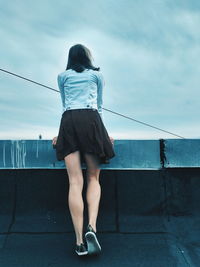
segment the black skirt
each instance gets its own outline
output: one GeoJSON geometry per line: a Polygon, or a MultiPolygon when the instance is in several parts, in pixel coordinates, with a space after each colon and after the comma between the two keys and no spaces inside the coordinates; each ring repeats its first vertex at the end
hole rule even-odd
{"type": "Polygon", "coordinates": [[[64,160],[64,157],[73,152],[79,149],[81,157],[81,162],[85,163],[84,153],[92,153],[98,156],[99,162],[101,164],[108,164],[110,163],[109,159],[115,157],[114,147],[109,138],[108,133],[104,125],[100,115],[96,109],[88,109],[70,109],[65,111],[62,115],[60,123],[59,131],[56,144],[54,147],[56,150],[56,156],[58,161],[64,160]]]}

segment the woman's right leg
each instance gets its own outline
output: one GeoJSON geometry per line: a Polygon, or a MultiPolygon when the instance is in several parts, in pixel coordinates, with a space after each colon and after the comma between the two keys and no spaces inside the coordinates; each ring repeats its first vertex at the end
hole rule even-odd
{"type": "Polygon", "coordinates": [[[87,177],[87,190],[86,197],[88,206],[88,210],[89,224],[91,225],[95,232],[96,232],[96,224],[98,213],[99,205],[101,194],[101,187],[99,181],[100,169],[98,163],[98,158],[96,158],[94,154],[84,153],[86,154],[84,154],[87,167],[86,175],[87,177]]]}
{"type": "Polygon", "coordinates": [[[72,153],[71,153],[64,158],[66,166],[69,179],[69,187],[68,202],[74,228],[76,236],[76,241],[77,245],[79,245],[84,242],[83,241],[83,215],[84,205],[82,196],[83,182],[84,182],[83,177],[82,169],[81,168],[80,151],[76,151],[72,153]]]}

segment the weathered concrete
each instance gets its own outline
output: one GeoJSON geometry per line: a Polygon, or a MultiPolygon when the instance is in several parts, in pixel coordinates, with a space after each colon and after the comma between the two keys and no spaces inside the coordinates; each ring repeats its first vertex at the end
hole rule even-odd
{"type": "MultiPolygon", "coordinates": [[[[123,151],[123,158],[130,154],[133,147],[138,148],[133,151],[139,156],[133,155],[126,166],[126,162],[117,163],[120,157],[118,153],[111,169],[101,169],[100,180],[102,191],[97,224],[99,239],[103,248],[101,257],[95,258],[78,259],[74,252],[75,237],[68,207],[67,197],[69,188],[66,168],[47,167],[47,163],[43,162],[43,168],[19,168],[1,169],[0,174],[0,266],[78,266],[84,263],[85,266],[123,266],[153,266],[157,267],[192,266],[199,267],[200,257],[200,168],[194,166],[198,165],[198,149],[192,147],[198,147],[198,142],[189,140],[190,145],[186,145],[186,149],[180,148],[180,144],[187,144],[186,140],[180,140],[173,146],[174,140],[162,140],[137,144],[133,142],[129,152],[129,146],[123,146],[123,142],[118,147],[119,151],[123,151]],[[150,151],[154,151],[156,156],[152,156],[152,160],[142,164],[142,157],[146,158],[150,151]],[[149,147],[149,152],[145,150],[145,157],[140,150],[149,147]],[[191,159],[187,161],[187,153],[191,154],[191,159]],[[189,166],[184,166],[187,162],[189,166]]],[[[86,170],[82,169],[85,181],[83,193],[84,201],[86,204],[86,170]]],[[[85,218],[84,229],[87,223],[87,206],[85,206],[84,214],[85,218]]],[[[35,161],[31,166],[37,166],[35,161]]]]}
{"type": "MultiPolygon", "coordinates": [[[[57,161],[55,151],[52,146],[52,140],[0,140],[0,169],[36,169],[34,168],[43,169],[65,169],[66,167],[64,161],[57,161]]],[[[160,168],[160,161],[159,140],[114,140],[114,147],[116,154],[116,156],[110,160],[110,164],[102,164],[100,168],[105,169],[156,169],[160,168]]],[[[85,169],[86,165],[82,162],[82,168],[85,169]]]]}
{"type": "Polygon", "coordinates": [[[165,141],[164,139],[165,149],[165,154],[166,158],[165,167],[175,168],[186,167],[200,167],[200,139],[166,139],[165,141]]]}

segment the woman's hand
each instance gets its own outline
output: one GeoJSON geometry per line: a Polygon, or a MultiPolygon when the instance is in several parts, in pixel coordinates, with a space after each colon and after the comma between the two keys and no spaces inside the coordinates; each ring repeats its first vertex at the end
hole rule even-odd
{"type": "Polygon", "coordinates": [[[110,135],[109,137],[112,144],[113,145],[114,144],[114,140],[110,135]]]}
{"type": "Polygon", "coordinates": [[[56,145],[57,139],[57,137],[54,137],[52,141],[52,145],[56,145]]]}

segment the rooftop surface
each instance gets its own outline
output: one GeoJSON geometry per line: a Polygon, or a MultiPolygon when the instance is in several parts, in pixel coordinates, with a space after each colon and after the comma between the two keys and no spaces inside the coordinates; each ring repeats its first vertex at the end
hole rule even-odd
{"type": "MultiPolygon", "coordinates": [[[[196,139],[163,139],[161,140],[115,140],[116,157],[112,159],[110,164],[102,166],[100,177],[102,193],[97,224],[97,233],[102,249],[102,253],[95,257],[88,256],[79,258],[74,252],[75,238],[67,201],[68,188],[68,179],[64,161],[56,162],[55,153],[51,145],[51,140],[0,140],[1,161],[0,159],[0,267],[18,266],[125,266],[169,267],[200,266],[200,167],[200,140],[196,139]]],[[[84,216],[84,230],[86,229],[87,219],[87,205],[85,205],[84,216]]],[[[83,196],[85,204],[86,182],[83,191],[83,196]]],[[[83,174],[85,179],[86,169],[83,165],[83,174]]]]}

